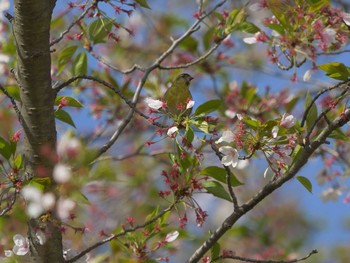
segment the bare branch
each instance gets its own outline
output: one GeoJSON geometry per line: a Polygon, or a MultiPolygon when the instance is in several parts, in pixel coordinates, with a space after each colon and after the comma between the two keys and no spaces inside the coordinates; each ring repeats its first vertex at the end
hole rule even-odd
{"type": "Polygon", "coordinates": [[[238,260],[243,262],[258,263],[294,263],[306,260],[307,259],[313,255],[318,253],[318,251],[316,250],[312,250],[309,254],[301,258],[290,260],[263,260],[253,259],[237,256],[231,255],[233,256],[228,255],[226,256],[221,256],[216,259],[215,259],[210,262],[214,262],[221,259],[231,259],[238,260]]]}
{"type": "Polygon", "coordinates": [[[237,209],[235,209],[233,213],[227,217],[224,221],[213,233],[193,254],[187,261],[189,263],[199,262],[200,260],[227,231],[245,214],[250,211],[264,199],[277,189],[279,188],[285,183],[294,177],[307,162],[310,157],[321,145],[325,143],[330,134],[336,129],[341,127],[350,121],[350,109],[346,109],[344,113],[328,124],[310,145],[300,149],[300,153],[299,157],[284,174],[267,184],[254,196],[244,204],[237,209]]]}
{"type": "Polygon", "coordinates": [[[199,63],[209,57],[220,45],[220,43],[218,43],[216,44],[204,54],[193,61],[188,63],[174,66],[160,66],[157,68],[161,69],[166,70],[178,69],[187,68],[194,65],[199,63]]]}
{"type": "MultiPolygon", "coordinates": [[[[119,97],[123,99],[126,104],[138,114],[142,117],[149,121],[150,117],[138,110],[135,106],[135,104],[123,95],[120,90],[115,87],[111,84],[97,77],[86,75],[77,75],[53,88],[56,92],[57,93],[65,87],[69,85],[75,81],[79,79],[91,80],[92,81],[99,83],[108,88],[118,95],[119,97]]],[[[156,122],[152,122],[152,124],[161,128],[166,128],[166,126],[156,122]]]]}
{"type": "Polygon", "coordinates": [[[74,262],[88,253],[94,249],[119,237],[121,237],[127,234],[128,233],[133,232],[137,230],[145,227],[155,222],[164,215],[175,207],[175,204],[173,204],[153,218],[141,225],[138,225],[134,227],[126,229],[121,232],[117,234],[114,234],[109,237],[102,240],[89,247],[81,252],[77,255],[70,259],[65,262],[67,263],[72,263],[74,262]]]}
{"type": "Polygon", "coordinates": [[[83,13],[74,21],[70,24],[66,30],[62,32],[58,38],[54,40],[50,43],[50,47],[60,42],[66,34],[68,34],[71,29],[84,18],[89,11],[91,9],[95,8],[100,0],[93,0],[89,7],[85,9],[83,13]]]}

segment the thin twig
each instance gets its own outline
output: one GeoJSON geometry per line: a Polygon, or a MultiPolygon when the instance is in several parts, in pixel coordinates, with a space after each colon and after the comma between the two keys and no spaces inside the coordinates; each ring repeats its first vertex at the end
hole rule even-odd
{"type": "Polygon", "coordinates": [[[312,100],[308,106],[305,111],[300,125],[303,127],[305,123],[307,117],[309,113],[309,112],[316,101],[321,95],[332,90],[339,88],[343,88],[343,87],[345,84],[348,89],[349,85],[350,81],[346,80],[348,81],[341,82],[333,86],[329,87],[326,88],[318,92],[312,100]]]}
{"type": "Polygon", "coordinates": [[[155,222],[160,218],[170,211],[175,207],[175,204],[173,204],[153,218],[141,225],[138,225],[134,227],[126,229],[121,232],[117,234],[114,234],[109,237],[102,240],[89,247],[81,252],[77,255],[70,259],[65,262],[67,263],[72,263],[74,262],[88,253],[94,249],[119,237],[121,237],[127,234],[128,233],[133,232],[137,230],[145,227],[155,222]]]}
{"type": "Polygon", "coordinates": [[[84,18],[89,11],[91,9],[95,8],[100,0],[93,0],[90,6],[84,10],[84,12],[74,21],[70,24],[66,30],[62,32],[58,38],[52,41],[51,40],[50,47],[60,42],[66,34],[68,34],[72,28],[84,18]]]}
{"type": "MultiPolygon", "coordinates": [[[[237,198],[233,190],[231,183],[232,174],[229,167],[224,165],[223,166],[226,172],[226,181],[230,195],[231,196],[234,207],[235,210],[239,209],[239,206],[237,198]]],[[[222,154],[219,151],[217,147],[213,141],[211,144],[211,147],[220,160],[220,162],[222,158],[222,154]]]]}
{"type": "Polygon", "coordinates": [[[238,260],[243,262],[258,263],[294,263],[306,260],[307,259],[313,255],[318,253],[318,251],[316,250],[312,250],[309,254],[301,258],[289,260],[263,260],[253,259],[237,256],[231,255],[233,256],[227,255],[218,257],[218,258],[211,261],[212,262],[214,262],[221,259],[231,259],[238,260]]]}
{"type": "MultiPolygon", "coordinates": [[[[150,118],[149,116],[143,113],[136,108],[134,103],[124,96],[119,89],[118,89],[111,84],[97,77],[92,76],[88,75],[77,75],[62,83],[53,88],[57,94],[60,90],[61,90],[75,81],[79,79],[82,79],[94,81],[103,85],[111,90],[124,100],[124,102],[138,114],[147,120],[151,119],[150,118]]],[[[156,122],[152,122],[152,124],[158,127],[162,128],[166,128],[166,126],[156,122]]]]}

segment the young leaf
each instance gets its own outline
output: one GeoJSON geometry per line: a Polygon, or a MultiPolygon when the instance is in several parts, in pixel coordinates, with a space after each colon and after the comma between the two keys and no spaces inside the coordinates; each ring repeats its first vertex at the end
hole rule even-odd
{"type": "Polygon", "coordinates": [[[232,201],[229,195],[224,188],[219,182],[213,181],[205,181],[207,182],[203,182],[202,185],[208,192],[217,197],[228,201],[231,202],[233,202],[232,201]]]}
{"type": "Polygon", "coordinates": [[[138,4],[144,8],[151,9],[146,0],[135,0],[138,4]]]}
{"type": "Polygon", "coordinates": [[[250,33],[253,34],[259,32],[260,30],[257,26],[252,23],[246,21],[241,23],[238,26],[238,30],[246,33],[250,33]]]}
{"type": "Polygon", "coordinates": [[[70,115],[65,111],[61,109],[55,111],[55,118],[57,118],[57,119],[70,125],[75,128],[76,128],[76,127],[70,115]]]}
{"type": "MultiPolygon", "coordinates": [[[[306,117],[306,124],[308,129],[310,129],[315,121],[318,115],[317,111],[317,107],[316,107],[315,103],[312,103],[312,105],[309,111],[307,116],[306,117]]],[[[311,103],[312,101],[311,97],[310,96],[309,91],[306,95],[305,104],[305,109],[307,109],[311,103]]]]}
{"type": "Polygon", "coordinates": [[[60,101],[64,98],[65,99],[67,104],[66,105],[66,106],[82,108],[84,107],[82,103],[75,99],[75,98],[67,96],[57,96],[55,100],[54,105],[57,106],[62,102],[60,101]]]}
{"type": "Polygon", "coordinates": [[[87,56],[85,52],[82,52],[78,54],[74,60],[73,67],[73,75],[86,74],[87,72],[87,56]]]}
{"type": "Polygon", "coordinates": [[[307,177],[300,176],[298,176],[296,177],[299,182],[311,193],[312,193],[312,184],[309,179],[305,178],[307,177]]]}
{"type": "Polygon", "coordinates": [[[6,90],[15,100],[20,101],[21,101],[20,97],[20,93],[19,88],[18,86],[8,86],[7,85],[6,90]]]}
{"type": "Polygon", "coordinates": [[[7,160],[9,160],[11,156],[14,152],[12,150],[11,144],[6,141],[6,140],[1,137],[0,138],[0,154],[7,160]]]}
{"type": "Polygon", "coordinates": [[[349,79],[350,73],[348,67],[346,67],[343,63],[337,62],[332,62],[330,63],[322,64],[318,66],[319,68],[327,73],[326,75],[331,78],[333,78],[338,80],[342,80],[344,81],[349,79]]]}
{"type": "Polygon", "coordinates": [[[203,115],[207,114],[216,110],[222,105],[222,101],[220,100],[210,100],[200,105],[196,110],[194,114],[194,115],[199,116],[199,115],[203,115]]]}
{"type": "Polygon", "coordinates": [[[109,19],[105,18],[100,18],[90,23],[89,28],[88,30],[90,39],[94,42],[94,44],[100,43],[104,43],[105,42],[104,40],[110,32],[111,31],[114,20],[109,19]]]}
{"type": "Polygon", "coordinates": [[[58,73],[60,73],[66,66],[66,65],[72,57],[76,51],[78,47],[79,46],[69,46],[67,47],[61,51],[58,57],[58,73]]]}
{"type": "Polygon", "coordinates": [[[220,249],[221,251],[220,245],[219,243],[215,243],[212,248],[211,251],[211,259],[215,259],[219,257],[220,255],[220,249]]]}
{"type": "MultiPolygon", "coordinates": [[[[201,175],[205,175],[215,179],[223,183],[226,183],[226,170],[223,168],[218,167],[214,166],[211,166],[207,167],[200,172],[201,175]]],[[[231,171],[230,182],[231,180],[231,186],[239,186],[243,184],[235,177],[235,176],[231,171]]]]}

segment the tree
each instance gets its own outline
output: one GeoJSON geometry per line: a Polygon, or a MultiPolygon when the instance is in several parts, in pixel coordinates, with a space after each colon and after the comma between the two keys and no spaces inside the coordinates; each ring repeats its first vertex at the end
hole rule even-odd
{"type": "MultiPolygon", "coordinates": [[[[4,124],[0,139],[1,169],[1,214],[4,225],[16,227],[2,230],[7,239],[13,235],[14,246],[12,252],[7,244],[4,250],[8,260],[26,260],[34,262],[84,262],[88,256],[99,262],[149,262],[168,261],[167,253],[174,252],[174,260],[190,262],[219,262],[226,259],[264,263],[277,257],[280,262],[295,262],[307,259],[318,251],[313,250],[307,256],[293,257],[311,226],[291,203],[285,210],[261,203],[294,177],[311,193],[313,176],[318,176],[320,182],[331,185],[324,194],[324,199],[337,199],[347,187],[336,179],[348,172],[348,131],[346,125],[350,119],[350,111],[347,106],[350,70],[344,63],[334,61],[322,63],[322,56],[345,54],[348,41],[350,21],[346,2],[335,1],[339,7],[334,7],[328,0],[288,1],[269,0],[252,2],[211,1],[155,3],[139,0],[69,2],[66,6],[53,0],[47,1],[15,0],[13,15],[6,13],[7,21],[2,20],[2,61],[9,64],[2,69],[4,76],[0,88],[12,109],[3,104],[1,117],[4,124]],[[282,79],[287,76],[295,89],[301,71],[304,83],[324,74],[338,81],[325,86],[315,80],[301,92],[271,86],[264,89],[236,75],[239,82],[231,77],[237,69],[264,71],[267,59],[274,67],[270,73],[282,79]],[[184,69],[195,76],[193,99],[177,105],[181,116],[172,116],[162,98],[167,86],[184,69]],[[261,217],[253,218],[249,224],[235,228],[239,219],[248,217],[246,213],[264,208],[277,214],[270,222],[277,222],[279,209],[294,219],[282,226],[295,234],[279,252],[273,249],[274,240],[285,240],[280,236],[263,229],[269,223],[261,217]],[[192,243],[190,234],[193,227],[202,228],[213,211],[203,209],[203,194],[230,204],[227,213],[208,235],[204,232],[192,243]],[[299,172],[314,157],[324,166],[318,175],[300,176],[299,172]],[[243,176],[242,165],[264,162],[265,172],[243,176]],[[245,246],[232,247],[227,234],[232,229],[236,229],[247,242],[245,246]],[[94,128],[85,133],[78,128],[87,121],[86,112],[95,118],[94,128]],[[174,242],[180,239],[188,242],[190,251],[183,247],[176,252],[174,242]],[[252,177],[259,187],[252,187],[246,177],[252,177]],[[108,244],[108,254],[97,250],[108,244]],[[190,108],[196,108],[187,117],[190,108]]],[[[7,1],[3,1],[2,10],[8,10],[7,1]]]]}

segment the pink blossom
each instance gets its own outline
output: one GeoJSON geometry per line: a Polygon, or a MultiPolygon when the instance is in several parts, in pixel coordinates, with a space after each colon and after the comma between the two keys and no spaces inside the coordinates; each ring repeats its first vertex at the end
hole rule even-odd
{"type": "Polygon", "coordinates": [[[287,113],[285,113],[282,117],[280,122],[280,126],[283,127],[287,129],[291,128],[295,125],[296,121],[296,118],[294,116],[287,113]]]}

